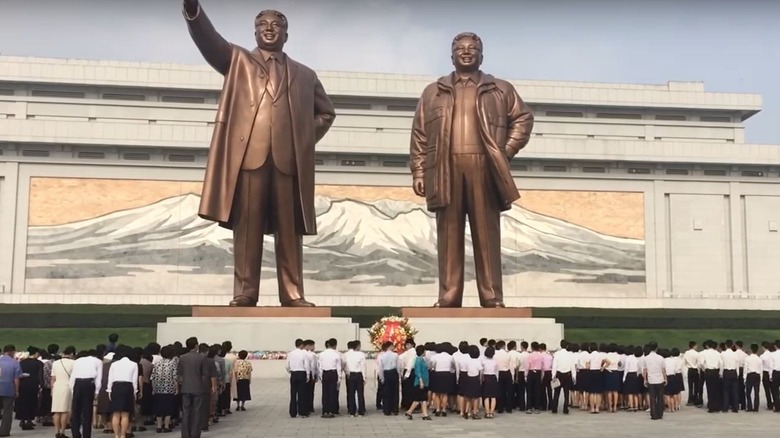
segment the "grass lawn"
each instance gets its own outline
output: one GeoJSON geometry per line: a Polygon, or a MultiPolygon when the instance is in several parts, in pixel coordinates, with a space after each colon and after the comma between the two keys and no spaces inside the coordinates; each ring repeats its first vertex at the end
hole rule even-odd
{"type": "MultiPolygon", "coordinates": [[[[642,345],[655,340],[661,347],[687,349],[688,341],[695,340],[700,344],[707,339],[722,341],[727,339],[742,340],[746,346],[754,342],[760,344],[762,341],[780,339],[780,330],[709,329],[701,330],[686,330],[664,329],[649,330],[645,329],[581,329],[574,328],[565,330],[565,338],[572,342],[598,342],[615,343],[623,345],[642,345]]],[[[44,348],[51,343],[57,343],[63,348],[68,345],[73,345],[78,349],[93,348],[98,344],[107,342],[107,334],[114,332],[120,334],[120,342],[132,346],[144,346],[156,339],[156,327],[145,327],[141,328],[90,328],[86,329],[70,328],[35,329],[0,329],[0,345],[13,344],[21,351],[31,345],[44,348]]]]}

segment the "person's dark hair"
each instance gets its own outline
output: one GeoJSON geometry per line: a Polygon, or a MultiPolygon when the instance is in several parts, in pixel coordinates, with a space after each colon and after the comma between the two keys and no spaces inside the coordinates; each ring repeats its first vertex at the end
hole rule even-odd
{"type": "Polygon", "coordinates": [[[39,353],[40,351],[37,347],[31,346],[30,345],[27,349],[27,351],[31,356],[39,353]]]}
{"type": "Polygon", "coordinates": [[[546,351],[547,349],[547,347],[545,343],[540,343],[539,345],[539,349],[542,351],[546,351]]]}
{"type": "Polygon", "coordinates": [[[680,350],[676,347],[671,350],[671,356],[674,357],[679,357],[680,355],[680,350]]]}
{"type": "Polygon", "coordinates": [[[91,349],[86,351],[87,356],[95,357],[102,360],[104,359],[107,353],[104,349],[101,353],[101,351],[97,349],[91,349]]]}
{"type": "Polygon", "coordinates": [[[494,348],[497,350],[501,350],[505,348],[506,344],[506,342],[502,340],[498,340],[500,341],[497,341],[494,348]]]}
{"type": "Polygon", "coordinates": [[[186,347],[188,351],[191,351],[197,348],[199,344],[197,337],[191,337],[186,340],[186,347]]]}
{"type": "Polygon", "coordinates": [[[148,344],[146,348],[151,355],[159,355],[161,351],[161,347],[162,348],[160,344],[156,342],[152,342],[148,344]]]}
{"type": "Polygon", "coordinates": [[[209,347],[208,350],[207,357],[209,358],[213,358],[217,356],[219,354],[221,347],[221,346],[217,344],[209,347]]]}
{"type": "Polygon", "coordinates": [[[295,340],[295,344],[294,344],[296,348],[300,348],[304,343],[305,342],[301,339],[299,338],[295,340]]]}
{"type": "Polygon", "coordinates": [[[245,361],[248,356],[248,352],[245,350],[241,350],[238,354],[238,358],[245,361]]]}
{"type": "Polygon", "coordinates": [[[521,341],[521,347],[522,351],[526,351],[528,349],[529,345],[530,344],[526,341],[521,341]]]}
{"type": "Polygon", "coordinates": [[[697,342],[695,341],[690,341],[688,345],[689,347],[689,349],[695,348],[697,344],[697,342]]]}
{"type": "Polygon", "coordinates": [[[222,344],[222,352],[223,354],[227,354],[231,352],[233,348],[232,342],[230,341],[224,341],[222,344]]]}
{"type": "Polygon", "coordinates": [[[416,345],[415,341],[413,338],[409,338],[405,341],[405,345],[408,346],[415,347],[416,345]]]}
{"type": "Polygon", "coordinates": [[[330,338],[328,341],[330,348],[336,349],[338,345],[338,343],[337,339],[333,338],[330,338]]]}
{"type": "Polygon", "coordinates": [[[347,344],[347,349],[349,350],[353,350],[354,348],[354,341],[348,341],[347,344]]]}
{"type": "Polygon", "coordinates": [[[63,355],[75,355],[76,351],[75,347],[73,346],[67,346],[63,351],[63,355]]]}
{"type": "Polygon", "coordinates": [[[209,345],[205,343],[200,343],[198,347],[198,352],[201,353],[207,353],[209,349],[209,345]]]}
{"type": "Polygon", "coordinates": [[[47,352],[52,355],[56,355],[59,351],[60,350],[60,346],[57,344],[49,344],[47,348],[47,352]]]}
{"type": "Polygon", "coordinates": [[[390,341],[385,341],[382,345],[382,351],[388,351],[388,349],[393,347],[394,345],[394,343],[390,341]]]}
{"type": "Polygon", "coordinates": [[[175,354],[175,347],[171,345],[165,345],[167,346],[161,348],[160,354],[163,359],[173,359],[173,358],[175,354]]]}
{"type": "Polygon", "coordinates": [[[494,339],[490,339],[489,341],[488,339],[487,346],[490,347],[495,347],[496,341],[494,339]]]}
{"type": "Polygon", "coordinates": [[[488,347],[485,351],[485,353],[484,354],[486,358],[493,358],[496,350],[492,347],[488,347]]]}
{"type": "Polygon", "coordinates": [[[737,340],[736,342],[735,340],[735,345],[739,348],[743,348],[744,344],[743,341],[739,340],[737,340]]]}
{"type": "Polygon", "coordinates": [[[562,339],[559,344],[561,349],[567,349],[568,345],[568,342],[566,340],[562,339]]]}
{"type": "Polygon", "coordinates": [[[566,348],[569,352],[574,353],[579,353],[580,349],[580,346],[576,343],[570,343],[572,344],[568,344],[566,348]]]}
{"type": "Polygon", "coordinates": [[[750,347],[752,353],[757,353],[759,348],[758,344],[754,343],[753,342],[750,347]]]}
{"type": "Polygon", "coordinates": [[[640,358],[642,357],[644,353],[644,349],[641,347],[637,346],[636,348],[635,346],[634,355],[635,357],[640,358]]]}
{"type": "Polygon", "coordinates": [[[481,338],[479,341],[480,346],[485,346],[488,341],[488,339],[486,338],[481,338]]]}
{"type": "Polygon", "coordinates": [[[534,340],[531,344],[531,349],[534,351],[538,351],[540,348],[540,344],[535,341],[534,340]]]}
{"type": "Polygon", "coordinates": [[[461,341],[459,344],[458,348],[461,354],[468,354],[469,352],[469,346],[468,342],[464,341],[461,341]]]}
{"type": "Polygon", "coordinates": [[[426,351],[436,351],[437,345],[435,342],[427,342],[426,341],[425,346],[426,351]]]}
{"type": "Polygon", "coordinates": [[[507,345],[507,349],[510,351],[516,350],[517,346],[517,345],[516,341],[510,341],[507,345]]]}
{"type": "Polygon", "coordinates": [[[307,340],[304,340],[303,345],[305,347],[312,346],[316,345],[315,344],[314,340],[309,339],[305,339],[307,340]]]}
{"type": "Polygon", "coordinates": [[[477,345],[470,345],[468,348],[468,352],[469,356],[473,359],[478,359],[480,356],[480,351],[477,345]]]}
{"type": "Polygon", "coordinates": [[[415,347],[415,349],[417,356],[421,357],[425,355],[426,349],[424,345],[419,345],[415,347]]]}
{"type": "Polygon", "coordinates": [[[14,345],[10,344],[3,346],[3,353],[5,354],[10,353],[14,353],[16,352],[16,348],[14,345]]]}
{"type": "Polygon", "coordinates": [[[110,343],[114,343],[118,342],[119,336],[119,335],[115,333],[111,333],[110,335],[109,333],[108,339],[110,343]]]}

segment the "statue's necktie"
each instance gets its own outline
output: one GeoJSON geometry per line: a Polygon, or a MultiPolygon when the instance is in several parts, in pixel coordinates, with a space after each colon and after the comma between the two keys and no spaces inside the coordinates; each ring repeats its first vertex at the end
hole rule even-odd
{"type": "Polygon", "coordinates": [[[271,84],[271,90],[275,98],[277,93],[280,88],[280,80],[282,76],[281,65],[280,61],[275,54],[272,54],[269,59],[270,64],[269,67],[270,82],[271,84]]]}

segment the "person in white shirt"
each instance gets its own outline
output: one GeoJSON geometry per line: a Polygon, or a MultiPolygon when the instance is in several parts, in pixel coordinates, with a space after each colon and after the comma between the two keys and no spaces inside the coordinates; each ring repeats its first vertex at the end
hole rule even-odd
{"type": "Polygon", "coordinates": [[[682,373],[683,363],[681,358],[679,349],[675,348],[670,352],[664,351],[662,355],[665,360],[666,379],[667,383],[664,389],[666,404],[670,412],[674,412],[680,409],[680,395],[684,388],[682,373]]]}
{"type": "Polygon", "coordinates": [[[431,393],[433,393],[433,405],[434,415],[438,417],[443,416],[447,417],[448,398],[452,390],[452,385],[453,381],[452,376],[455,371],[455,365],[453,356],[448,353],[449,346],[445,344],[440,344],[436,346],[437,353],[431,360],[430,368],[431,368],[429,388],[431,393]]]}
{"type": "Polygon", "coordinates": [[[94,400],[102,389],[103,361],[93,355],[83,354],[74,361],[72,370],[69,379],[69,383],[72,394],[71,427],[72,436],[90,436],[94,413],[93,408],[94,400]]]}
{"type": "Polygon", "coordinates": [[[405,350],[399,357],[399,362],[402,374],[401,381],[401,409],[406,410],[411,406],[412,400],[411,394],[414,388],[415,377],[414,374],[414,364],[417,358],[415,341],[412,339],[408,339],[405,343],[405,350]]]}
{"type": "Polygon", "coordinates": [[[732,341],[727,341],[725,348],[721,354],[722,360],[723,398],[722,407],[722,411],[727,412],[730,408],[732,412],[738,412],[738,387],[739,389],[738,358],[736,352],[736,348],[732,341]]]}
{"type": "Polygon", "coordinates": [[[701,367],[704,372],[705,383],[707,390],[707,406],[710,413],[720,412],[722,405],[722,390],[720,378],[723,365],[721,354],[714,349],[717,345],[714,341],[709,340],[704,343],[705,350],[701,352],[701,367]]]}
{"type": "Polygon", "coordinates": [[[496,410],[498,413],[511,412],[509,400],[514,398],[514,387],[512,379],[512,373],[510,370],[510,358],[509,353],[506,349],[506,345],[505,341],[500,340],[496,342],[494,349],[494,355],[493,359],[497,365],[499,392],[496,402],[496,410]]]}
{"type": "Polygon", "coordinates": [[[463,415],[466,418],[479,419],[479,406],[482,395],[481,380],[483,369],[483,364],[478,347],[471,345],[468,349],[468,358],[465,362],[465,369],[461,370],[460,384],[463,388],[462,390],[464,401],[465,411],[463,415]]]}
{"type": "Polygon", "coordinates": [[[666,385],[666,369],[664,359],[656,353],[658,346],[654,342],[649,345],[650,353],[645,358],[645,369],[644,374],[648,397],[650,400],[650,418],[654,420],[661,420],[664,416],[664,385],[666,385]]]}
{"type": "Polygon", "coordinates": [[[393,349],[395,344],[390,341],[385,341],[382,346],[382,352],[377,358],[377,371],[382,390],[382,409],[385,416],[398,415],[399,409],[398,391],[399,383],[399,355],[393,349]]]}
{"type": "Polygon", "coordinates": [[[518,373],[518,368],[522,360],[522,356],[518,350],[517,352],[517,345],[516,341],[510,341],[507,345],[509,365],[509,369],[511,381],[511,385],[508,393],[506,396],[506,404],[504,407],[506,413],[511,413],[518,405],[518,385],[517,381],[518,373]]]}
{"type": "Polygon", "coordinates": [[[741,410],[746,410],[746,392],[744,374],[745,359],[746,359],[748,355],[745,350],[743,341],[737,340],[735,343],[736,348],[738,372],[738,396],[737,396],[739,408],[741,410]]]}
{"type": "Polygon", "coordinates": [[[771,348],[772,354],[772,368],[770,376],[771,381],[773,406],[775,412],[780,412],[780,340],[777,340],[771,348]]]}
{"type": "Polygon", "coordinates": [[[744,374],[746,393],[746,410],[749,412],[758,412],[759,404],[759,388],[763,371],[763,361],[757,354],[759,346],[755,343],[750,346],[751,354],[745,358],[744,367],[744,374]]]}
{"type": "Polygon", "coordinates": [[[289,413],[291,418],[295,418],[299,415],[302,417],[308,417],[308,389],[307,382],[311,380],[311,366],[308,352],[303,349],[303,340],[298,339],[296,342],[296,348],[287,354],[287,359],[286,370],[290,377],[290,392],[291,396],[289,406],[289,413]]]}
{"type": "Polygon", "coordinates": [[[529,343],[525,341],[521,341],[520,346],[517,352],[513,357],[513,361],[511,365],[512,369],[516,370],[514,378],[515,386],[515,406],[519,411],[523,412],[527,410],[526,395],[526,379],[525,370],[526,364],[529,354],[529,343]]]}
{"type": "Polygon", "coordinates": [[[469,362],[471,358],[469,352],[469,345],[466,341],[459,342],[459,351],[453,356],[456,369],[456,381],[458,388],[458,394],[457,398],[458,404],[458,409],[461,416],[465,416],[468,408],[464,395],[465,381],[466,381],[465,377],[469,362]]]}
{"type": "Polygon", "coordinates": [[[322,390],[322,418],[334,418],[337,411],[337,406],[338,396],[337,389],[340,383],[340,372],[342,368],[341,356],[337,350],[337,340],[332,338],[325,342],[326,349],[318,354],[319,373],[322,390]]]}
{"type": "Polygon", "coordinates": [[[481,360],[484,356],[484,353],[486,350],[488,346],[488,339],[486,338],[481,338],[479,342],[479,346],[478,347],[480,356],[479,356],[481,360]]]}
{"type": "Polygon", "coordinates": [[[569,351],[569,344],[564,339],[560,343],[561,349],[553,354],[552,373],[552,379],[558,383],[554,390],[554,394],[552,402],[552,413],[557,414],[559,403],[560,394],[563,389],[564,394],[563,413],[569,415],[569,407],[570,391],[574,385],[574,381],[576,374],[576,369],[577,359],[576,352],[580,348],[575,344],[571,346],[572,351],[569,351]]]}
{"type": "Polygon", "coordinates": [[[116,438],[123,438],[128,434],[130,423],[130,414],[135,411],[135,404],[138,392],[139,373],[138,364],[130,360],[129,355],[132,353],[128,347],[119,346],[114,357],[114,361],[111,365],[108,376],[108,381],[106,387],[110,400],[110,409],[112,413],[112,422],[114,433],[116,438]]]}
{"type": "Polygon", "coordinates": [[[309,381],[307,382],[308,390],[306,399],[307,403],[307,409],[306,411],[308,415],[314,413],[314,396],[316,385],[320,375],[318,358],[315,352],[316,344],[313,340],[309,339],[304,340],[303,347],[307,354],[309,362],[311,375],[309,381]]]}
{"type": "Polygon", "coordinates": [[[613,413],[617,412],[619,399],[618,395],[621,389],[623,373],[620,370],[620,355],[617,351],[617,347],[614,343],[607,346],[607,352],[605,359],[602,375],[604,383],[604,392],[607,396],[606,403],[608,410],[613,413]]]}
{"type": "Polygon", "coordinates": [[[700,407],[703,403],[703,398],[702,389],[703,389],[701,373],[699,367],[699,353],[697,349],[697,344],[694,340],[689,343],[689,349],[683,354],[683,365],[687,370],[688,392],[688,397],[687,406],[695,406],[700,407]]]}
{"type": "Polygon", "coordinates": [[[579,406],[581,410],[585,410],[588,408],[589,398],[588,388],[592,379],[589,367],[591,351],[591,344],[587,343],[583,343],[580,347],[580,351],[577,357],[577,381],[579,383],[575,392],[575,405],[579,406]]]}
{"type": "Polygon", "coordinates": [[[345,364],[348,414],[353,417],[357,414],[360,418],[366,414],[364,393],[366,370],[366,357],[365,353],[361,351],[361,342],[356,340],[348,343],[348,351],[344,356],[345,364]]]}
{"type": "Polygon", "coordinates": [[[764,389],[767,403],[767,410],[773,410],[774,408],[772,388],[772,381],[771,377],[774,366],[774,357],[772,353],[775,348],[774,344],[765,341],[762,345],[764,350],[760,357],[762,361],[762,385],[764,389]]]}
{"type": "Polygon", "coordinates": [[[498,376],[498,365],[495,359],[496,350],[492,347],[488,347],[485,351],[482,361],[482,388],[481,397],[484,402],[485,418],[494,418],[497,400],[500,394],[500,390],[498,376]]]}
{"type": "Polygon", "coordinates": [[[642,371],[640,368],[639,360],[643,355],[643,348],[636,346],[633,352],[629,351],[629,353],[634,353],[626,355],[623,379],[623,383],[624,391],[627,395],[627,404],[629,412],[636,412],[640,407],[640,399],[642,392],[642,371]]]}

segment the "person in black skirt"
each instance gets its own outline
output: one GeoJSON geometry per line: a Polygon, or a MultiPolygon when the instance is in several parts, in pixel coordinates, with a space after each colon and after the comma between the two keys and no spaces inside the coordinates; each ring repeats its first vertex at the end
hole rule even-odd
{"type": "Polygon", "coordinates": [[[119,359],[112,363],[108,374],[107,391],[110,399],[109,404],[110,411],[112,412],[112,422],[115,438],[125,438],[129,432],[130,422],[130,416],[135,410],[135,406],[138,392],[139,372],[139,368],[138,364],[130,360],[130,356],[133,352],[126,347],[121,346],[116,349],[115,358],[119,359]]]}
{"type": "Polygon", "coordinates": [[[423,420],[432,420],[428,412],[429,374],[428,365],[425,359],[426,347],[422,345],[415,346],[416,357],[413,365],[414,373],[413,372],[414,379],[413,384],[410,389],[411,405],[404,415],[410,420],[414,419],[412,414],[417,407],[421,406],[423,420]]]}
{"type": "Polygon", "coordinates": [[[465,369],[460,369],[459,383],[464,400],[464,418],[479,419],[480,402],[482,395],[481,381],[483,368],[479,348],[475,345],[468,346],[468,358],[465,364],[465,369]]]}
{"type": "Polygon", "coordinates": [[[37,416],[39,401],[39,393],[42,385],[43,375],[43,364],[39,359],[39,349],[31,346],[28,349],[29,356],[19,362],[21,368],[22,374],[20,379],[18,396],[15,402],[16,419],[20,421],[20,427],[24,430],[34,430],[34,422],[37,416]]]}
{"type": "Polygon", "coordinates": [[[176,402],[176,395],[178,392],[177,369],[177,363],[174,359],[175,350],[173,346],[166,346],[161,349],[161,355],[162,359],[153,365],[151,377],[153,408],[156,418],[156,423],[157,433],[171,432],[172,428],[171,421],[172,417],[177,414],[178,406],[176,402]]]}
{"type": "Polygon", "coordinates": [[[623,391],[627,395],[628,407],[628,411],[635,412],[640,408],[640,401],[641,389],[643,385],[641,378],[640,359],[643,355],[643,351],[641,347],[635,347],[634,351],[630,352],[626,357],[625,367],[623,377],[623,391]]]}
{"type": "Polygon", "coordinates": [[[251,363],[247,360],[248,352],[243,350],[238,353],[238,359],[234,364],[233,370],[237,394],[236,400],[237,402],[236,411],[246,411],[245,402],[251,400],[251,391],[250,386],[253,369],[251,363]]]}
{"type": "Polygon", "coordinates": [[[449,394],[452,392],[454,369],[455,371],[454,360],[450,353],[450,347],[445,344],[438,344],[436,347],[437,354],[431,360],[430,368],[433,372],[430,376],[430,390],[433,394],[433,407],[435,416],[447,416],[447,411],[449,394]]]}
{"type": "Polygon", "coordinates": [[[485,351],[482,363],[483,370],[482,387],[482,392],[481,396],[484,401],[485,417],[490,419],[494,418],[497,399],[501,392],[498,380],[498,367],[496,361],[494,360],[495,350],[493,347],[488,347],[485,351]]]}

